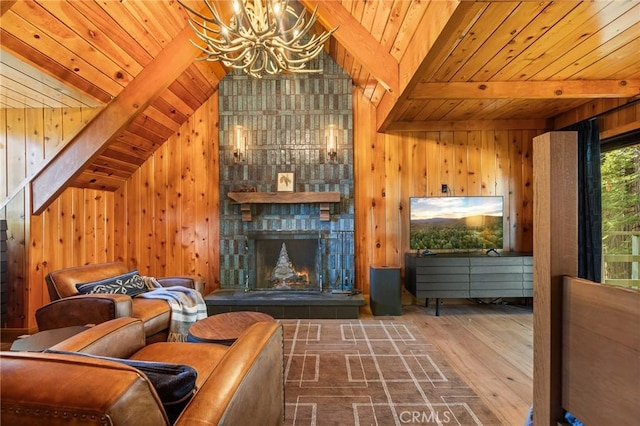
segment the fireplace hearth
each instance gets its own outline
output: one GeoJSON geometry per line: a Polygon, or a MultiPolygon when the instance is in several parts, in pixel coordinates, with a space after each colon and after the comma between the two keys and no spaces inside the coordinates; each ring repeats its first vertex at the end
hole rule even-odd
{"type": "Polygon", "coordinates": [[[237,311],[255,311],[268,314],[277,319],[291,319],[295,318],[310,319],[359,319],[359,310],[365,304],[363,296],[358,292],[346,294],[334,294],[330,292],[292,291],[267,290],[259,291],[246,291],[235,289],[219,289],[204,297],[207,307],[208,315],[237,311]]]}

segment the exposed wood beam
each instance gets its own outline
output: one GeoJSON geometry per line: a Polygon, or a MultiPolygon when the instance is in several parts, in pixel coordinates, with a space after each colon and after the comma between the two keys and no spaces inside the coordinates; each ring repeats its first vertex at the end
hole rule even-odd
{"type": "Polygon", "coordinates": [[[195,36],[190,26],[186,26],[124,89],[121,93],[70,142],[52,162],[35,177],[31,184],[32,194],[32,210],[34,214],[40,214],[48,204],[63,192],[74,178],[80,175],[86,167],[106,149],[110,141],[115,138],[140,114],[190,65],[200,52],[189,40],[195,36]]]}
{"type": "Polygon", "coordinates": [[[632,122],[622,125],[600,132],[600,140],[620,135],[630,132],[640,130],[640,119],[639,119],[632,122]]]}
{"type": "Polygon", "coordinates": [[[11,9],[11,7],[18,1],[16,0],[0,0],[0,17],[4,15],[7,11],[11,9]]]}
{"type": "Polygon", "coordinates": [[[319,22],[327,29],[339,27],[332,35],[367,71],[371,73],[382,86],[395,97],[399,92],[399,65],[396,59],[386,50],[380,44],[338,1],[299,0],[311,13],[317,5],[318,9],[317,16],[319,22]]]}
{"type": "MultiPolygon", "coordinates": [[[[42,163],[37,165],[34,170],[29,173],[8,195],[5,199],[0,200],[0,211],[7,206],[12,199],[22,192],[25,187],[30,184],[31,180],[43,170],[46,168],[50,161],[54,158],[63,150],[66,144],[63,140],[59,148],[55,148],[54,151],[50,157],[51,160],[47,159],[42,163]]],[[[81,124],[85,125],[93,119],[101,110],[97,108],[92,110],[86,110],[86,119],[84,116],[81,124]]],[[[72,141],[76,134],[80,132],[82,128],[79,128],[72,131],[69,136],[72,141]]]]}
{"type": "Polygon", "coordinates": [[[547,130],[552,128],[552,121],[544,119],[511,119],[509,120],[474,120],[452,121],[431,121],[409,122],[393,122],[387,127],[386,132],[403,132],[426,131],[453,131],[476,130],[547,130]]]}
{"type": "Polygon", "coordinates": [[[534,212],[533,218],[534,282],[533,313],[534,327],[533,403],[535,424],[559,425],[564,413],[562,408],[562,302],[563,276],[578,276],[578,231],[576,221],[578,214],[577,132],[550,132],[533,138],[533,186],[534,212]]]}
{"type": "Polygon", "coordinates": [[[429,33],[421,36],[420,52],[412,52],[419,48],[417,43],[412,43],[400,63],[400,73],[411,77],[395,96],[385,93],[380,103],[376,109],[376,127],[379,132],[384,132],[400,111],[399,107],[407,98],[428,69],[435,68],[445,61],[448,55],[461,39],[467,28],[477,17],[486,6],[483,2],[455,1],[437,1],[431,3],[425,18],[429,20],[429,33]]]}
{"type": "Polygon", "coordinates": [[[407,98],[411,100],[446,99],[571,99],[612,98],[630,97],[640,94],[640,80],[572,80],[568,81],[521,81],[499,82],[447,82],[419,83],[407,98]]]}

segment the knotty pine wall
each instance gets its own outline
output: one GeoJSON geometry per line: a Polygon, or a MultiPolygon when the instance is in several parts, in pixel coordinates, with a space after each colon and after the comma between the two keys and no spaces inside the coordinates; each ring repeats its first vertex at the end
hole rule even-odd
{"type": "Polygon", "coordinates": [[[375,109],[356,92],[354,96],[354,128],[356,223],[356,242],[357,282],[364,283],[363,292],[368,293],[370,265],[387,265],[403,267],[404,255],[409,249],[409,196],[441,196],[441,184],[448,184],[452,195],[503,195],[505,203],[504,250],[532,252],[533,193],[532,188],[532,138],[546,131],[518,130],[414,132],[405,132],[393,134],[379,134],[375,132],[375,109]]]}
{"type": "Polygon", "coordinates": [[[136,268],[143,276],[195,275],[204,278],[207,292],[219,287],[219,199],[218,182],[219,178],[218,149],[218,94],[216,91],[180,128],[177,133],[170,137],[115,194],[114,231],[114,259],[126,262],[130,268],[136,268]]]}
{"type": "MultiPolygon", "coordinates": [[[[68,188],[40,215],[32,215],[27,234],[29,243],[26,254],[27,273],[25,282],[27,299],[25,310],[28,314],[26,320],[28,329],[36,326],[33,315],[36,309],[50,301],[49,295],[45,282],[45,276],[51,271],[63,268],[93,263],[114,261],[114,224],[111,219],[114,213],[114,196],[113,192],[74,188],[68,188]]],[[[21,291],[15,291],[19,295],[21,291]]]]}
{"type": "Polygon", "coordinates": [[[0,203],[5,205],[0,211],[0,218],[7,220],[8,275],[7,320],[1,327],[28,328],[30,306],[41,306],[42,300],[49,299],[42,279],[49,266],[78,255],[78,249],[68,243],[78,237],[74,233],[80,229],[76,218],[82,218],[70,206],[78,206],[77,194],[65,194],[53,204],[44,215],[27,220],[30,210],[30,193],[26,184],[42,165],[64,146],[99,110],[95,109],[70,108],[64,109],[48,108],[34,109],[0,109],[0,199],[0,203]],[[41,229],[55,229],[55,237],[50,241],[44,241],[41,229]],[[34,255],[42,258],[37,263],[31,260],[34,255]],[[71,218],[67,221],[58,221],[59,216],[71,218]]]}
{"type": "MultiPolygon", "coordinates": [[[[9,281],[8,320],[2,328],[35,329],[35,310],[50,300],[44,278],[49,271],[84,264],[119,260],[147,275],[154,276],[191,274],[203,277],[209,290],[218,286],[218,206],[217,123],[218,117],[217,94],[215,94],[116,192],[69,188],[40,215],[25,220],[29,213],[29,190],[22,190],[0,213],[0,217],[9,221],[9,281]]],[[[0,162],[7,165],[0,175],[2,191],[0,202],[28,175],[32,163],[31,158],[45,158],[48,146],[67,142],[62,124],[54,124],[56,120],[36,119],[52,115],[50,110],[34,109],[30,110],[2,110],[0,128],[5,130],[0,146],[0,162]]],[[[75,121],[82,120],[82,111],[62,111],[60,117],[74,116],[75,121]]]]}

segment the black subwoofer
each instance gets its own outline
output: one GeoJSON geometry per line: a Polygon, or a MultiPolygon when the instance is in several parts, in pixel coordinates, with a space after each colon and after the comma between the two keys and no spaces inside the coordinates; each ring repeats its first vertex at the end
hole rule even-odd
{"type": "Polygon", "coordinates": [[[399,267],[385,266],[370,266],[370,305],[373,315],[379,316],[384,315],[392,315],[396,316],[402,314],[401,291],[401,279],[399,267]]]}

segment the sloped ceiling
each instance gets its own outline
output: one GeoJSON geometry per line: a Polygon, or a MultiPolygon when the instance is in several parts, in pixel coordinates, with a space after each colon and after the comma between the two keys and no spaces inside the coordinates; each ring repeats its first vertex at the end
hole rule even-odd
{"type": "MultiPolygon", "coordinates": [[[[318,5],[318,29],[338,27],[325,49],[351,76],[354,84],[377,108],[379,131],[547,127],[550,118],[597,98],[630,99],[640,95],[640,1],[559,2],[359,0],[326,1],[300,0],[301,4],[310,11],[318,5]]],[[[43,206],[67,185],[115,190],[213,93],[226,72],[218,63],[192,62],[199,52],[191,46],[186,12],[177,1],[91,1],[21,0],[1,2],[0,107],[5,108],[33,106],[34,91],[45,90],[33,87],[21,94],[14,67],[7,68],[5,58],[17,58],[70,89],[90,105],[104,105],[104,111],[75,138],[65,151],[84,144],[84,150],[73,153],[73,158],[82,158],[71,171],[65,161],[53,160],[33,182],[34,204],[43,206]],[[59,187],[51,188],[52,177],[61,182],[59,187]]],[[[203,0],[188,0],[184,2],[198,11],[204,7],[203,0]]],[[[230,1],[216,1],[224,16],[229,14],[230,1]]]]}

